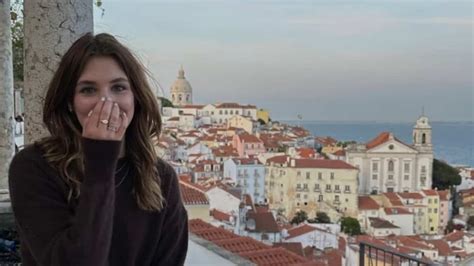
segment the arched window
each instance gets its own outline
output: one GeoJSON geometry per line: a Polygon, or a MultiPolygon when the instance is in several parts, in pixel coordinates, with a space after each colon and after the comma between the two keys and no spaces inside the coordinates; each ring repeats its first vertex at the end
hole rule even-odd
{"type": "Polygon", "coordinates": [[[394,163],[391,159],[388,163],[388,170],[389,172],[393,172],[394,170],[394,163]]]}
{"type": "Polygon", "coordinates": [[[178,97],[179,101],[182,101],[182,95],[180,93],[178,97]]]}
{"type": "Polygon", "coordinates": [[[172,94],[172,100],[175,101],[175,96],[176,95],[172,94]]]}
{"type": "Polygon", "coordinates": [[[187,94],[186,96],[186,100],[188,103],[189,100],[189,96],[191,95],[187,94]]]}
{"type": "Polygon", "coordinates": [[[426,135],[424,132],[422,135],[422,144],[426,144],[426,135]]]}

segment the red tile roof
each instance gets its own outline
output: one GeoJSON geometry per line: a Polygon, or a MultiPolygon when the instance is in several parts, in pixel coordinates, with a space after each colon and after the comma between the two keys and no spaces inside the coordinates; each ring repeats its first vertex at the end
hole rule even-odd
{"type": "Polygon", "coordinates": [[[294,160],[295,168],[315,168],[338,169],[342,169],[357,170],[359,169],[343,161],[339,160],[314,159],[295,159],[285,155],[280,156],[275,156],[267,159],[267,164],[273,163],[280,164],[288,163],[288,167],[291,167],[291,161],[294,160]]]}
{"type": "Polygon", "coordinates": [[[215,228],[215,227],[208,223],[207,223],[200,219],[190,219],[188,222],[189,231],[194,232],[206,229],[210,229],[215,228]]]}
{"type": "Polygon", "coordinates": [[[266,250],[260,250],[240,253],[240,255],[259,265],[285,266],[303,263],[308,263],[308,260],[291,252],[290,252],[283,248],[274,248],[266,250]]]}
{"type": "Polygon", "coordinates": [[[402,202],[398,196],[397,193],[391,192],[381,194],[388,198],[388,199],[393,206],[404,206],[402,202]]]}
{"type": "Polygon", "coordinates": [[[447,241],[451,242],[455,242],[461,240],[464,236],[464,231],[458,231],[456,230],[451,233],[445,236],[444,239],[447,241]]]}
{"type": "Polygon", "coordinates": [[[299,148],[297,149],[296,149],[300,156],[304,158],[314,158],[316,153],[316,151],[314,149],[310,148],[299,148]]]}
{"type": "Polygon", "coordinates": [[[406,214],[412,214],[408,209],[401,207],[394,207],[390,208],[384,208],[385,213],[388,215],[406,214]]]}
{"type": "Polygon", "coordinates": [[[316,137],[315,140],[324,146],[329,146],[329,145],[333,146],[337,144],[338,141],[331,137],[328,136],[324,137],[316,137]]]}
{"type": "Polygon", "coordinates": [[[215,219],[219,221],[230,222],[232,216],[229,214],[223,212],[216,209],[212,209],[211,211],[210,209],[210,215],[215,219]]]}
{"type": "Polygon", "coordinates": [[[239,137],[241,142],[250,143],[262,143],[262,142],[259,138],[254,135],[248,134],[242,134],[237,136],[239,137]]]}
{"type": "Polygon", "coordinates": [[[378,210],[380,207],[378,203],[373,199],[369,196],[359,196],[358,201],[358,205],[360,210],[378,210]]]}
{"type": "Polygon", "coordinates": [[[401,245],[411,248],[417,249],[428,250],[433,250],[435,249],[434,246],[430,245],[431,244],[424,242],[426,241],[419,241],[410,237],[402,236],[398,236],[397,239],[401,245]]]}
{"type": "Polygon", "coordinates": [[[201,109],[205,106],[203,105],[185,105],[180,107],[182,109],[201,109]]]}
{"type": "Polygon", "coordinates": [[[303,225],[292,228],[288,230],[288,237],[284,238],[287,239],[289,239],[297,237],[305,234],[311,232],[318,230],[318,229],[312,226],[305,224],[303,224],[303,225]]]}
{"type": "Polygon", "coordinates": [[[209,204],[209,202],[205,194],[205,192],[196,186],[193,185],[182,180],[179,181],[180,186],[180,190],[183,201],[185,205],[204,205],[209,204]]]}
{"type": "Polygon", "coordinates": [[[270,212],[256,213],[250,210],[247,214],[247,220],[251,219],[255,220],[255,230],[248,230],[251,231],[258,232],[275,233],[280,232],[280,230],[272,213],[270,212]]]}
{"type": "Polygon", "coordinates": [[[218,240],[235,238],[239,237],[239,236],[222,228],[218,228],[214,227],[215,228],[204,229],[195,231],[191,231],[195,234],[200,237],[210,241],[214,241],[218,240]]]}
{"type": "Polygon", "coordinates": [[[257,160],[259,159],[242,158],[232,158],[235,164],[240,165],[263,165],[257,160]]]}
{"type": "MultiPolygon", "coordinates": [[[[380,145],[388,141],[389,141],[391,132],[382,132],[376,137],[367,143],[366,142],[366,147],[367,149],[371,149],[380,145]]],[[[411,147],[400,140],[395,137],[394,138],[395,140],[409,147],[411,147]]]]}
{"type": "Polygon", "coordinates": [[[438,196],[438,195],[437,191],[433,190],[422,190],[425,195],[430,196],[438,196]]]}
{"type": "Polygon", "coordinates": [[[298,255],[304,257],[305,255],[303,249],[302,243],[300,242],[282,242],[278,243],[273,243],[273,247],[277,247],[275,248],[281,247],[298,255]]]}
{"type": "Polygon", "coordinates": [[[453,255],[453,252],[446,241],[442,240],[428,240],[426,241],[434,245],[437,250],[438,248],[439,255],[442,256],[449,256],[453,255]]]}
{"type": "Polygon", "coordinates": [[[399,227],[384,219],[380,218],[373,217],[369,217],[370,223],[371,223],[371,227],[378,229],[383,228],[399,228],[399,227]]]}
{"type": "Polygon", "coordinates": [[[249,237],[239,237],[237,238],[225,239],[214,241],[214,243],[233,253],[239,253],[252,251],[259,250],[264,250],[271,248],[271,247],[259,241],[253,239],[249,237]]]}
{"type": "Polygon", "coordinates": [[[425,197],[421,194],[416,192],[405,192],[401,193],[398,193],[399,196],[404,199],[422,199],[425,197]]]}

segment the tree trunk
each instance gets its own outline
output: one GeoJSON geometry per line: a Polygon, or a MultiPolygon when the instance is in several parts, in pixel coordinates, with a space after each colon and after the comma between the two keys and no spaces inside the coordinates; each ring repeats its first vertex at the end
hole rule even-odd
{"type": "Polygon", "coordinates": [[[24,43],[25,55],[24,72],[25,120],[25,144],[30,144],[42,137],[49,135],[43,124],[42,117],[42,109],[45,95],[51,79],[57,67],[61,57],[74,41],[84,34],[93,31],[93,0],[79,0],[69,1],[63,0],[24,0],[24,43]]]}
{"type": "Polygon", "coordinates": [[[12,48],[10,12],[10,0],[0,0],[0,189],[3,193],[4,189],[8,189],[8,168],[15,151],[14,124],[14,112],[13,108],[14,104],[13,95],[13,75],[12,48]]]}

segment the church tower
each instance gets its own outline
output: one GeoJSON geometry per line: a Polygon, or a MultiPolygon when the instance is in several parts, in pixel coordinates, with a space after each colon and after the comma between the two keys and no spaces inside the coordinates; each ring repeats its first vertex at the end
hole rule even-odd
{"type": "Polygon", "coordinates": [[[181,65],[177,78],[173,84],[170,89],[171,93],[171,100],[174,106],[182,106],[192,104],[192,88],[190,84],[186,79],[185,77],[185,73],[183,68],[181,65]]]}
{"type": "Polygon", "coordinates": [[[424,152],[432,152],[432,129],[429,123],[429,120],[423,113],[418,119],[413,129],[413,143],[416,149],[417,148],[419,151],[424,152]]]}

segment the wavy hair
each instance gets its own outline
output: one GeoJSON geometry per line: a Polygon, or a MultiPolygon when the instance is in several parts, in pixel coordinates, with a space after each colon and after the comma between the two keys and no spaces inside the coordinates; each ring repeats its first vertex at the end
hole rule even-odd
{"type": "Polygon", "coordinates": [[[43,121],[51,135],[37,142],[44,153],[44,157],[59,173],[69,187],[68,202],[74,198],[78,199],[80,195],[80,186],[82,182],[84,173],[83,156],[83,149],[81,144],[82,128],[74,112],[70,111],[68,106],[72,105],[76,84],[88,61],[93,57],[111,57],[117,62],[128,77],[135,99],[135,112],[125,135],[125,145],[126,155],[132,164],[132,169],[135,173],[133,194],[140,209],[150,211],[160,211],[164,205],[164,199],[161,189],[161,179],[158,172],[157,165],[158,158],[152,141],[160,136],[162,124],[158,105],[147,79],[149,73],[132,52],[111,35],[103,33],[96,35],[87,33],[76,41],[63,56],[49,86],[44,103],[43,112],[43,121]]]}

